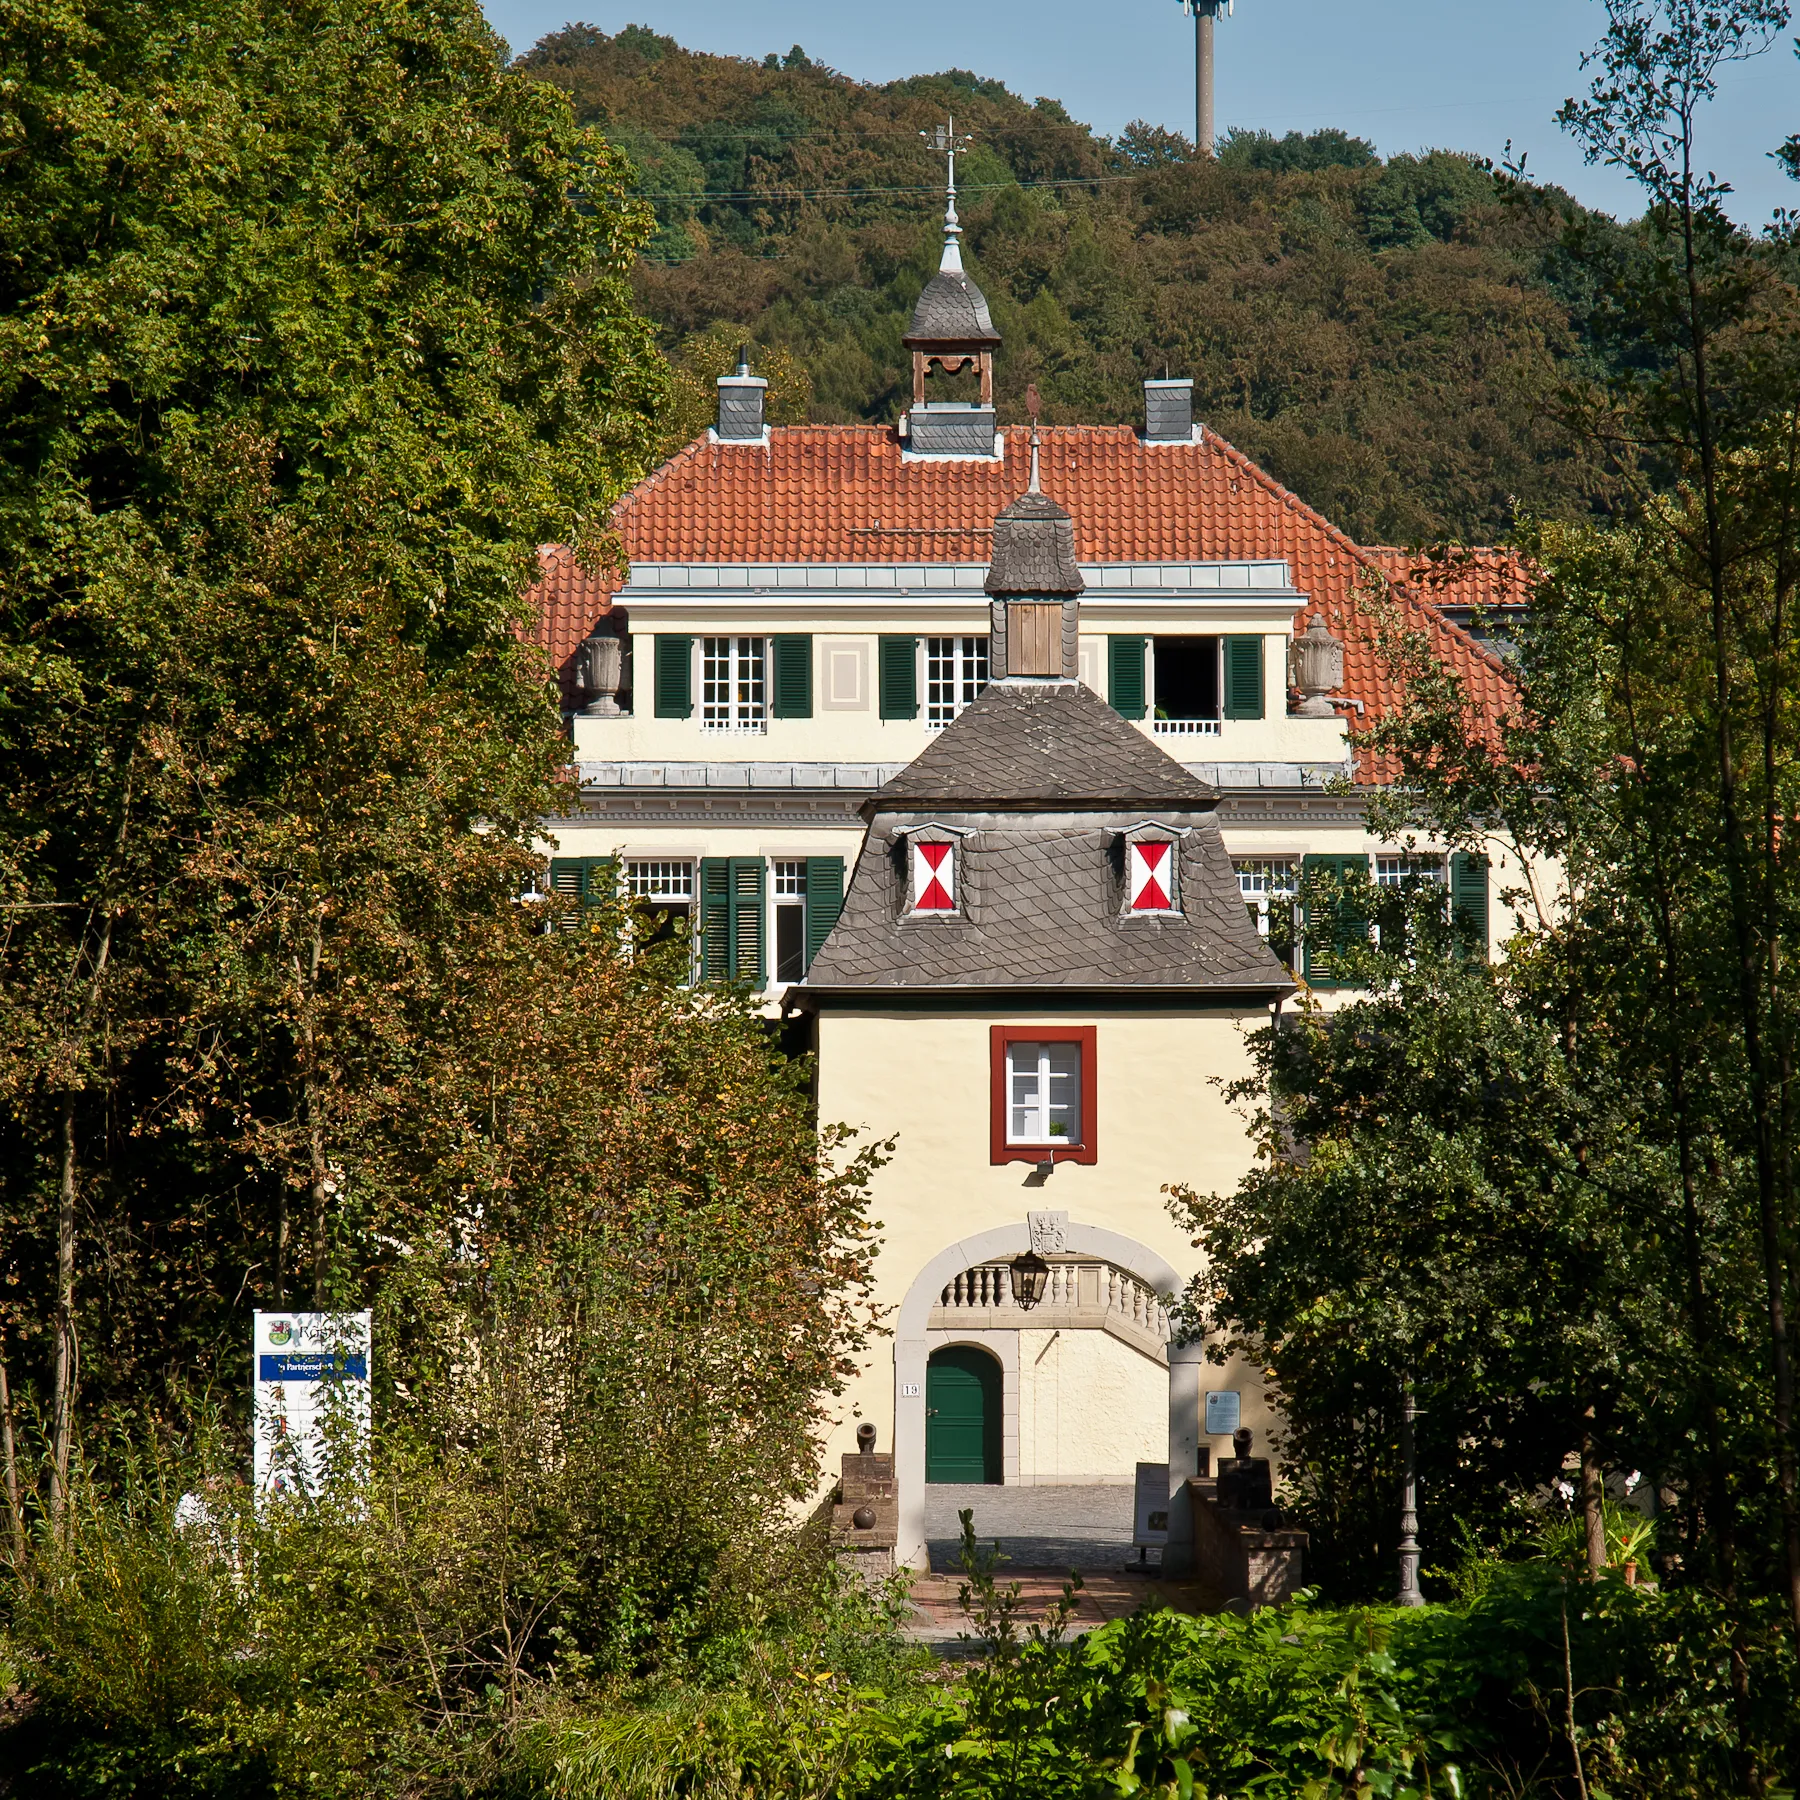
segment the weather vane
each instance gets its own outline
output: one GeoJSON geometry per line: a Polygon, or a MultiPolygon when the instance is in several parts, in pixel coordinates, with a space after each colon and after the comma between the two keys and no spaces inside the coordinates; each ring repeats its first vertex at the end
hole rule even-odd
{"type": "Polygon", "coordinates": [[[947,157],[947,201],[945,219],[945,245],[940,265],[942,269],[961,270],[960,250],[956,240],[960,235],[960,226],[955,207],[955,161],[959,152],[966,152],[972,145],[972,137],[955,133],[953,116],[949,116],[944,124],[919,132],[921,139],[930,147],[947,157]]]}

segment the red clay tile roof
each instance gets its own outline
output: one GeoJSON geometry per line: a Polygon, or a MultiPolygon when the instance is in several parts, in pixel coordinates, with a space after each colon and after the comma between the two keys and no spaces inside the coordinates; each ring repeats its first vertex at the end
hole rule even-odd
{"type": "MultiPolygon", "coordinates": [[[[1146,445],[1129,426],[1056,426],[1042,430],[1042,485],[1074,518],[1077,558],[1084,563],[1286,559],[1295,586],[1308,596],[1294,629],[1319,612],[1346,643],[1344,694],[1366,702],[1363,723],[1395,707],[1399,692],[1376,651],[1362,595],[1390,582],[1404,623],[1425,634],[1434,652],[1461,675],[1475,709],[1495,721],[1513,696],[1502,661],[1437,611],[1407,551],[1362,548],[1220,438],[1208,433],[1199,445],[1146,445]]],[[[1005,463],[903,460],[901,440],[886,427],[810,425],[771,429],[767,445],[724,445],[698,438],[622,498],[613,515],[629,557],[646,562],[712,561],[749,563],[986,561],[994,516],[1023,490],[1028,467],[1028,430],[1008,428],[1005,463]]],[[[544,578],[533,591],[541,641],[560,670],[618,591],[617,576],[584,574],[564,549],[543,551],[544,578]]],[[[1517,563],[1504,552],[1479,552],[1455,585],[1497,590],[1517,563]]],[[[1364,753],[1358,778],[1378,782],[1390,771],[1364,753]]]]}
{"type": "Polygon", "coordinates": [[[1423,598],[1436,605],[1453,607],[1476,606],[1497,612],[1526,605],[1532,574],[1524,558],[1505,548],[1453,548],[1442,550],[1413,550],[1387,546],[1364,546],[1364,551],[1392,580],[1408,582],[1423,598]]]}

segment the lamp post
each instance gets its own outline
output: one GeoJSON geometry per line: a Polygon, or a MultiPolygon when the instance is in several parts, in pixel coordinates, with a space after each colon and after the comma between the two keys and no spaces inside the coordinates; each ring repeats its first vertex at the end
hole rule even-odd
{"type": "Polygon", "coordinates": [[[1401,1443],[1402,1471],[1398,1605],[1415,1608],[1424,1604],[1419,1587],[1420,1549],[1417,1540],[1417,1483],[1414,1424],[1418,1411],[1414,1404],[1410,1374],[1402,1377],[1401,1443]]]}

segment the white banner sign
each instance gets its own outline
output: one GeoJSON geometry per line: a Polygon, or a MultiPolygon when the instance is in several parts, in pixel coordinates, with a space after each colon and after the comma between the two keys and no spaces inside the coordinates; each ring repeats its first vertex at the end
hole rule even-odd
{"type": "Polygon", "coordinates": [[[317,1492],[334,1476],[362,1466],[366,1459],[370,1427],[370,1372],[372,1349],[371,1312],[258,1312],[253,1317],[254,1478],[257,1493],[317,1492]]]}

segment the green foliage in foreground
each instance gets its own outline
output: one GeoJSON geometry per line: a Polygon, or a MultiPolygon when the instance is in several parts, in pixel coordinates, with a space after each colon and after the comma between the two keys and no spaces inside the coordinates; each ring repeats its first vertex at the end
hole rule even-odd
{"type": "MultiPolygon", "coordinates": [[[[295,1506],[263,1515],[215,1502],[213,1522],[174,1526],[166,1495],[114,1511],[11,1589],[0,1663],[16,1669],[28,1694],[0,1742],[0,1762],[46,1800],[100,1796],[463,1795],[512,1800],[1174,1800],[1575,1796],[1580,1773],[1591,1796],[1702,1796],[1737,1786],[1727,1612],[1710,1596],[1583,1581],[1544,1563],[1496,1569],[1466,1607],[1324,1609],[1313,1596],[1247,1617],[1140,1613],[1069,1644],[1052,1628],[1021,1638],[1006,1593],[976,1579],[971,1612],[985,1658],[929,1672],[891,1633],[893,1615],[797,1564],[788,1611],[751,1616],[645,1686],[600,1680],[573,1664],[516,1710],[497,1689],[449,1714],[431,1691],[440,1665],[418,1651],[442,1613],[442,1585],[379,1496],[359,1515],[295,1506]]],[[[1800,1728],[1791,1663],[1772,1612],[1751,1622],[1745,1743],[1778,1775],[1800,1728]]]]}
{"type": "MultiPolygon", "coordinates": [[[[709,1702],[694,1694],[666,1697],[644,1708],[545,1724],[520,1746],[529,1792],[580,1800],[611,1796],[835,1796],[839,1800],[1099,1800],[1116,1796],[1322,1800],[1326,1796],[1575,1795],[1575,1748],[1591,1795],[1712,1795],[1733,1788],[1727,1622],[1710,1601],[1603,1582],[1591,1587],[1540,1568],[1512,1572],[1467,1610],[1325,1610],[1306,1601],[1246,1618],[1147,1613],[1103,1627],[1070,1646],[1046,1641],[934,1693],[919,1687],[899,1698],[813,1674],[754,1704],[742,1691],[709,1702]],[[1573,1739],[1568,1728],[1563,1631],[1565,1604],[1575,1696],[1573,1739]]],[[[1800,1721],[1771,1620],[1754,1665],[1752,1727],[1776,1771],[1800,1721]]]]}

